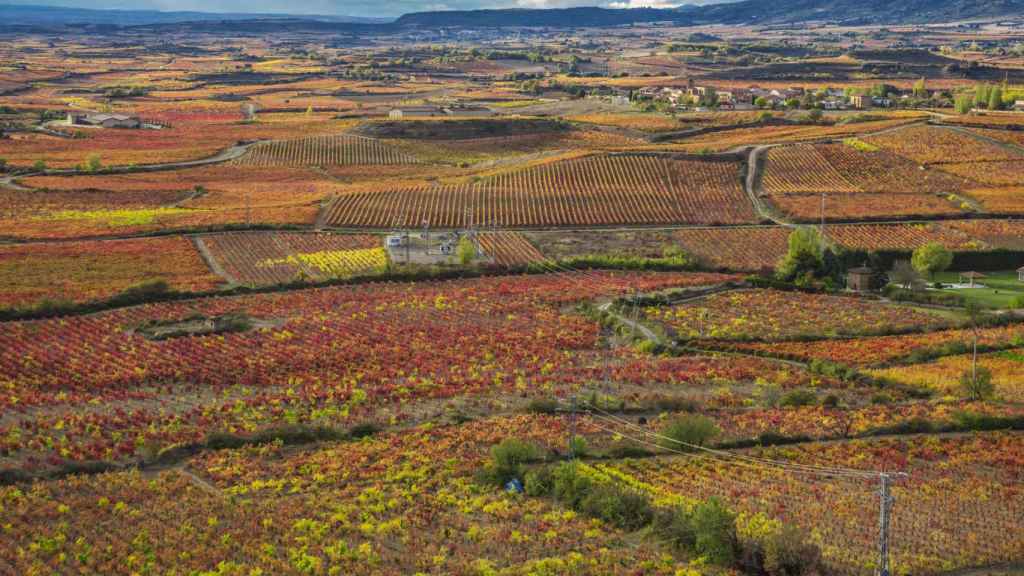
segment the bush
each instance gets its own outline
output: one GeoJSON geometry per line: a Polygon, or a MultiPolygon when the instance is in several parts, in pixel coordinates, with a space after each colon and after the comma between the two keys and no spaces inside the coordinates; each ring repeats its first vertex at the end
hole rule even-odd
{"type": "Polygon", "coordinates": [[[528,404],[526,408],[528,412],[540,414],[554,414],[558,409],[559,404],[558,404],[557,400],[549,398],[533,398],[528,404]]]}
{"type": "Polygon", "coordinates": [[[982,366],[978,366],[975,370],[967,370],[961,375],[960,384],[961,389],[965,397],[971,400],[986,400],[994,397],[995,386],[992,380],[992,374],[990,370],[982,366]]]}
{"type": "Polygon", "coordinates": [[[579,458],[584,458],[590,454],[589,446],[585,438],[581,436],[574,436],[570,442],[570,448],[573,456],[579,458]]]}
{"type": "Polygon", "coordinates": [[[666,448],[677,450],[691,450],[704,445],[719,434],[719,430],[713,419],[702,415],[694,414],[686,414],[676,418],[661,432],[667,439],[662,439],[662,445],[666,448]]]}
{"type": "Polygon", "coordinates": [[[492,482],[502,486],[513,479],[523,478],[525,464],[540,461],[543,457],[542,451],[535,445],[514,438],[510,438],[491,448],[491,460],[487,475],[492,482]]]}
{"type": "Polygon", "coordinates": [[[583,513],[628,531],[638,530],[650,522],[653,514],[651,506],[647,497],[639,493],[610,484],[599,484],[592,487],[580,503],[579,509],[583,513]]]}
{"type": "Polygon", "coordinates": [[[552,493],[556,500],[573,509],[579,509],[581,503],[593,487],[592,480],[578,473],[577,464],[571,462],[561,464],[552,473],[552,493]]]}
{"type": "Polygon", "coordinates": [[[719,500],[714,497],[694,507],[692,514],[692,525],[695,536],[694,549],[696,553],[706,557],[710,562],[722,566],[731,566],[735,561],[738,545],[734,514],[719,500]]]}
{"type": "Polygon", "coordinates": [[[694,531],[691,515],[682,507],[667,509],[660,509],[654,515],[652,521],[652,531],[659,539],[670,543],[676,550],[683,551],[692,550],[696,543],[696,535],[694,531]]]}
{"type": "Polygon", "coordinates": [[[776,534],[768,539],[764,544],[764,572],[769,576],[802,576],[815,573],[820,569],[821,561],[821,553],[819,548],[808,540],[805,533],[792,525],[786,525],[776,534]]]}
{"type": "Polygon", "coordinates": [[[554,479],[549,467],[542,467],[526,473],[524,481],[524,492],[529,496],[535,497],[546,496],[552,493],[554,485],[554,479]]]}
{"type": "Polygon", "coordinates": [[[817,396],[813,391],[805,389],[797,389],[784,394],[780,400],[779,405],[785,407],[794,407],[809,406],[817,403],[817,396]]]}
{"type": "Polygon", "coordinates": [[[642,446],[623,441],[615,444],[605,452],[608,457],[616,459],[633,458],[641,458],[653,456],[653,452],[642,446]]]}

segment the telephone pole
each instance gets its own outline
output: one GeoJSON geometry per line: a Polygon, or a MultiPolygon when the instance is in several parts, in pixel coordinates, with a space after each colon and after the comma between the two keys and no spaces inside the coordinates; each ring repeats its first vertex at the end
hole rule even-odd
{"type": "Polygon", "coordinates": [[[880,488],[879,486],[880,506],[879,537],[879,559],[878,576],[891,576],[890,557],[889,559],[890,550],[889,543],[890,539],[891,515],[892,507],[895,500],[891,495],[891,483],[894,478],[906,477],[905,473],[879,473],[880,488]]]}

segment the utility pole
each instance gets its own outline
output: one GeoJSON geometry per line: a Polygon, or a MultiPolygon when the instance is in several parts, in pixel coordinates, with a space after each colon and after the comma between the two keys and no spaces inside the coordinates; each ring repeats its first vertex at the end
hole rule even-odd
{"type": "Polygon", "coordinates": [[[878,576],[890,576],[889,551],[889,540],[890,514],[893,500],[890,495],[889,474],[883,473],[879,475],[880,485],[880,501],[879,564],[878,576]]]}
{"type": "Polygon", "coordinates": [[[890,551],[889,545],[891,524],[890,520],[892,508],[895,499],[891,496],[890,489],[893,478],[907,477],[905,473],[879,473],[880,486],[879,491],[880,500],[879,547],[879,559],[878,576],[891,576],[891,571],[889,555],[890,551]]]}
{"type": "Polygon", "coordinates": [[[423,235],[425,242],[425,255],[430,255],[430,244],[429,221],[424,219],[422,223],[424,232],[423,235]]]}

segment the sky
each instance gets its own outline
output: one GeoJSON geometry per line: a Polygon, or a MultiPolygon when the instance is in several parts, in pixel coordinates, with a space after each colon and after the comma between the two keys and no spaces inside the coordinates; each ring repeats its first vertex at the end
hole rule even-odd
{"type": "Polygon", "coordinates": [[[696,3],[691,0],[299,0],[63,0],[4,0],[0,3],[69,6],[81,8],[183,11],[306,14],[341,15],[387,18],[418,11],[475,9],[482,8],[558,8],[576,6],[597,6],[621,8],[640,7],[671,7],[685,3],[696,3]]]}

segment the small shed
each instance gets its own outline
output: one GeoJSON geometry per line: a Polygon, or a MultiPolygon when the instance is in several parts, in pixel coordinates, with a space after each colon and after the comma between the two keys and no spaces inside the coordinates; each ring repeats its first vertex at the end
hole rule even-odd
{"type": "Polygon", "coordinates": [[[869,267],[864,266],[860,267],[852,268],[847,271],[847,286],[851,291],[866,292],[871,290],[872,279],[874,275],[874,271],[869,267]]]}
{"type": "Polygon", "coordinates": [[[969,271],[967,272],[963,272],[959,274],[959,283],[961,284],[968,283],[969,287],[974,287],[976,280],[980,280],[988,277],[981,273],[973,271],[969,271]]]}
{"type": "Polygon", "coordinates": [[[1024,266],[1023,266],[1017,270],[1018,276],[1018,280],[1022,282],[1024,282],[1024,266]]]}

